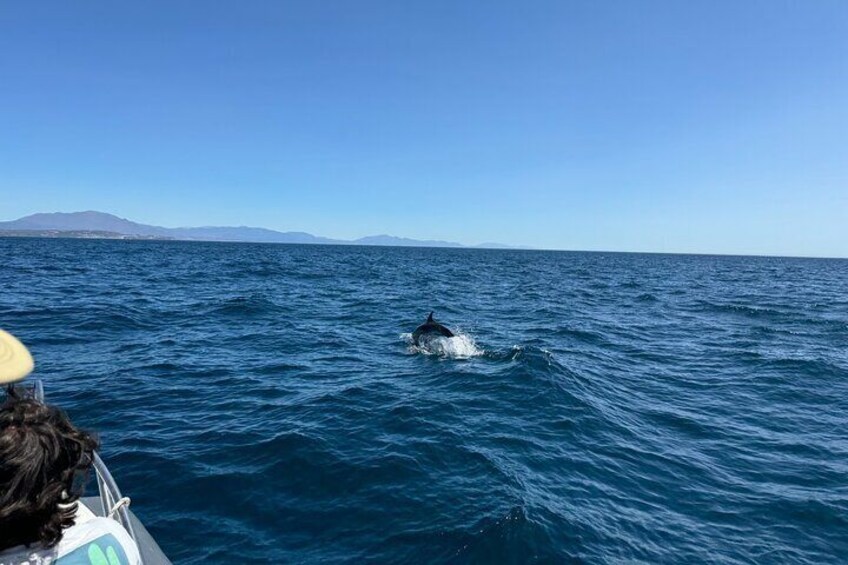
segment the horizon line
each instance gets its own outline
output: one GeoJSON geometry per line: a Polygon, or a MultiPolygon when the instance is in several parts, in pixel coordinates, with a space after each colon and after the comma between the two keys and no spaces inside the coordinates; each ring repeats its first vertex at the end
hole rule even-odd
{"type": "MultiPolygon", "coordinates": [[[[306,231],[294,230],[286,232],[276,229],[259,226],[241,225],[216,225],[167,227],[162,225],[146,224],[109,212],[90,209],[77,211],[36,212],[9,220],[0,220],[0,223],[17,221],[34,215],[45,214],[80,214],[89,213],[107,215],[129,222],[146,226],[167,229],[192,229],[233,228],[260,229],[283,234],[288,233],[302,233],[313,237],[332,240],[326,243],[311,243],[271,241],[194,239],[136,239],[136,241],[146,241],[212,243],[233,243],[320,246],[396,247],[411,248],[454,249],[505,251],[533,251],[575,253],[639,254],[696,256],[711,257],[740,257],[800,259],[848,260],[848,256],[792,255],[784,254],[731,253],[695,251],[657,251],[557,248],[510,244],[488,241],[477,244],[470,244],[436,238],[420,239],[403,236],[396,236],[386,233],[368,235],[348,240],[318,235],[306,231]],[[369,237],[384,237],[421,242],[440,242],[454,244],[450,246],[426,245],[409,245],[365,244],[356,242],[369,237]],[[499,246],[490,248],[479,247],[488,244],[499,246]]],[[[0,228],[0,237],[8,238],[19,237],[43,239],[123,239],[131,240],[131,238],[82,238],[37,236],[7,236],[0,228]]],[[[107,230],[71,230],[53,229],[31,230],[24,229],[15,231],[52,231],[62,233],[67,233],[76,231],[107,232],[107,230]]],[[[119,232],[108,232],[125,236],[119,232]]]]}
{"type": "MultiPolygon", "coordinates": [[[[310,247],[318,248],[325,247],[343,247],[378,248],[427,249],[476,252],[474,251],[548,253],[652,255],[733,258],[786,259],[846,261],[848,257],[842,257],[807,255],[781,255],[705,252],[661,251],[609,250],[575,249],[532,247],[483,248],[463,244],[451,247],[426,245],[396,245],[351,243],[311,243],[233,240],[144,238],[75,237],[24,235],[7,235],[0,229],[0,239],[70,239],[84,241],[121,241],[137,243],[231,244],[240,245],[276,245],[310,247]]],[[[14,230],[19,232],[32,231],[51,231],[59,233],[71,233],[77,231],[90,231],[94,232],[98,230],[14,230]]]]}

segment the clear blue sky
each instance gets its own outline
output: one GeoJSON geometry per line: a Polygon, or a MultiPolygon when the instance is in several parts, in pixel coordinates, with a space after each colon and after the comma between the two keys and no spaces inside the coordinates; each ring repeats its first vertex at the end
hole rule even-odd
{"type": "Polygon", "coordinates": [[[251,225],[344,238],[380,233],[466,242],[496,241],[549,248],[848,256],[848,4],[845,0],[656,2],[434,2],[28,2],[0,3],[0,220],[40,211],[99,210],[157,225],[251,225]]]}

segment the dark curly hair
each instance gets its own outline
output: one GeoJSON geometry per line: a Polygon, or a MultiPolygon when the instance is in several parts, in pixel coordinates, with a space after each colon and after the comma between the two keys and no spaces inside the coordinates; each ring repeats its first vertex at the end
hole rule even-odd
{"type": "Polygon", "coordinates": [[[20,545],[40,544],[45,547],[53,546],[61,539],[63,529],[73,525],[77,503],[85,484],[85,477],[92,464],[92,454],[99,444],[94,436],[73,426],[64,412],[57,408],[23,396],[10,387],[0,408],[0,551],[20,545]]]}

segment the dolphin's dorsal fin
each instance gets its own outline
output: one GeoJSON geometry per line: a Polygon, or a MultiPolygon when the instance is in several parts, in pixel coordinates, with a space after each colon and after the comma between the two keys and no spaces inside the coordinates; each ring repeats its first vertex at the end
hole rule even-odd
{"type": "Polygon", "coordinates": [[[427,323],[434,323],[434,319],[433,318],[434,312],[431,311],[427,319],[427,323]]]}

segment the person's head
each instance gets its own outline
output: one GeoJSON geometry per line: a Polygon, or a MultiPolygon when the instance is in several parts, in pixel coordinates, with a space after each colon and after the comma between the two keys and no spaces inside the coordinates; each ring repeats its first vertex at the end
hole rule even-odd
{"type": "Polygon", "coordinates": [[[77,501],[82,494],[84,478],[92,463],[92,452],[99,446],[97,441],[91,434],[74,427],[61,409],[20,396],[10,389],[0,407],[0,551],[19,545],[33,545],[52,546],[61,539],[63,529],[73,525],[77,501]]]}

